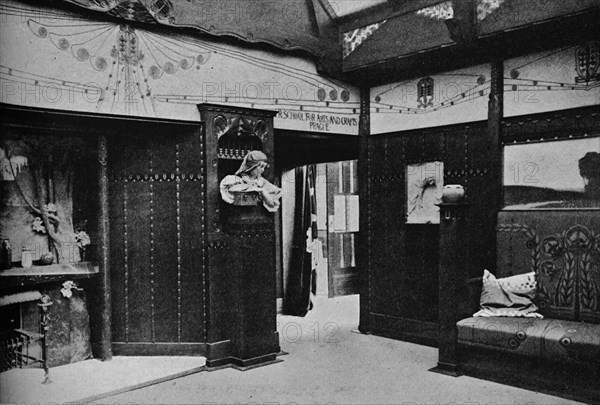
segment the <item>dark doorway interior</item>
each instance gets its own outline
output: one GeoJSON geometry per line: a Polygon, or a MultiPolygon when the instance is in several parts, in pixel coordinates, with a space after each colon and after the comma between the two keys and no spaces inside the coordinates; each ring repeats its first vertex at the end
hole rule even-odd
{"type": "MultiPolygon", "coordinates": [[[[307,133],[295,131],[276,131],[275,142],[276,172],[281,180],[281,185],[288,203],[294,199],[294,169],[308,165],[313,165],[316,183],[315,188],[317,204],[317,236],[312,244],[319,247],[316,251],[318,258],[313,254],[317,268],[316,281],[317,279],[316,293],[330,297],[358,293],[358,289],[339,288],[339,275],[344,272],[340,265],[340,252],[338,248],[330,251],[328,243],[329,232],[333,232],[330,221],[334,214],[334,200],[340,185],[339,176],[345,174],[342,181],[343,195],[350,190],[351,165],[355,171],[359,145],[359,137],[350,135],[307,133]],[[329,272],[328,265],[330,253],[336,254],[334,273],[329,272]],[[341,164],[343,173],[336,173],[341,164]],[[328,176],[333,184],[329,184],[328,176]]],[[[287,278],[286,271],[289,267],[289,253],[292,240],[289,230],[293,227],[293,220],[295,208],[293,202],[287,205],[284,201],[284,206],[278,215],[278,230],[283,232],[278,238],[278,257],[277,274],[278,298],[283,299],[287,278]]],[[[349,245],[356,235],[337,233],[332,235],[337,247],[341,246],[338,239],[347,245],[348,265],[353,262],[351,256],[352,252],[349,245]]],[[[356,191],[357,184],[355,180],[352,185],[356,191]]]]}

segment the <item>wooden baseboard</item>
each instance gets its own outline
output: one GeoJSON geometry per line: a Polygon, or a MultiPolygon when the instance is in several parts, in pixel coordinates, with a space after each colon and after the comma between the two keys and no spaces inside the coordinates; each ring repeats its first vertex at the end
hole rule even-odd
{"type": "Polygon", "coordinates": [[[403,341],[434,347],[438,347],[438,333],[439,327],[437,323],[419,321],[380,314],[371,313],[369,318],[369,329],[365,328],[359,324],[359,332],[367,334],[371,334],[403,341]]]}
{"type": "Polygon", "coordinates": [[[246,371],[255,368],[277,363],[284,361],[276,358],[280,353],[274,353],[247,359],[242,359],[234,357],[228,357],[219,359],[207,360],[206,363],[208,371],[214,371],[226,368],[234,368],[241,371],[246,371]]]}
{"type": "Polygon", "coordinates": [[[206,349],[207,365],[209,360],[220,359],[229,357],[231,353],[231,340],[225,340],[225,341],[206,343],[206,349]]]}
{"type": "Polygon", "coordinates": [[[232,358],[232,366],[240,371],[244,371],[255,368],[276,363],[283,361],[284,360],[277,359],[277,353],[274,353],[266,355],[257,357],[249,359],[244,359],[232,358]]]}
{"type": "MultiPolygon", "coordinates": [[[[212,371],[223,368],[232,367],[244,371],[249,369],[282,361],[276,358],[280,353],[280,349],[278,345],[274,352],[250,358],[238,358],[231,355],[231,341],[225,341],[210,343],[131,343],[117,342],[112,345],[114,355],[131,356],[205,356],[207,371],[212,371]]],[[[277,332],[275,332],[275,339],[277,339],[277,332]]]]}
{"type": "Polygon", "coordinates": [[[462,375],[460,371],[459,365],[455,364],[446,363],[440,362],[439,361],[437,366],[430,369],[428,371],[450,376],[454,377],[458,377],[462,375]]]}
{"type": "Polygon", "coordinates": [[[206,343],[135,343],[113,342],[112,347],[114,355],[131,356],[202,356],[206,357],[207,351],[206,343]]]}

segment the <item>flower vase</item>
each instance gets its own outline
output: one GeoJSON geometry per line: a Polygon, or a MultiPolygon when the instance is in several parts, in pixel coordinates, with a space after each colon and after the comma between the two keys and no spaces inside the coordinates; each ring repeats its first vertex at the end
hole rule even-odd
{"type": "Polygon", "coordinates": [[[442,202],[449,204],[456,204],[462,202],[465,194],[465,191],[462,185],[454,184],[444,186],[442,196],[442,202]]]}
{"type": "Polygon", "coordinates": [[[35,252],[34,251],[26,250],[22,250],[21,262],[21,266],[24,268],[28,268],[32,267],[35,254],[35,252]]]}

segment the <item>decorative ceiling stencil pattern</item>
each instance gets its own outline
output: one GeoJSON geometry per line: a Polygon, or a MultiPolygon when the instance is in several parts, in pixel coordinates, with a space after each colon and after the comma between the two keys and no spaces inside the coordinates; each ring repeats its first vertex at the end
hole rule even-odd
{"type": "MultiPolygon", "coordinates": [[[[259,83],[247,83],[243,85],[239,83],[233,83],[232,89],[211,97],[206,94],[156,94],[155,99],[160,102],[171,103],[196,104],[203,101],[218,102],[236,102],[236,94],[240,94],[235,85],[240,86],[242,93],[248,92],[242,97],[251,108],[275,106],[287,108],[305,112],[328,112],[340,114],[357,114],[358,101],[350,101],[351,96],[350,90],[346,87],[328,80],[312,72],[289,66],[283,65],[277,61],[251,56],[246,53],[237,51],[208,42],[203,42],[202,46],[209,51],[226,58],[233,64],[237,63],[284,75],[292,81],[283,84],[280,98],[271,91],[265,92],[259,90],[259,83]],[[312,90],[307,94],[302,91],[303,86],[312,90]],[[226,95],[232,93],[231,98],[226,95]]],[[[198,44],[197,40],[187,37],[173,35],[173,39],[182,45],[193,46],[198,44]]]]}
{"type": "Polygon", "coordinates": [[[484,64],[447,72],[428,75],[424,72],[422,76],[400,82],[378,86],[371,89],[371,133],[376,134],[410,130],[486,120],[488,113],[488,104],[491,87],[490,75],[492,67],[488,64],[484,64]]]}
{"type": "Polygon", "coordinates": [[[494,12],[506,1],[504,0],[477,0],[477,17],[478,21],[481,21],[494,12]]]}
{"type": "Polygon", "coordinates": [[[444,20],[453,18],[454,14],[452,3],[451,1],[446,1],[417,11],[416,14],[422,16],[440,20],[444,20]]]}
{"type": "Polygon", "coordinates": [[[107,73],[106,83],[102,85],[98,109],[104,102],[115,103],[121,98],[126,104],[126,113],[132,113],[131,109],[143,108],[146,114],[156,115],[152,101],[152,91],[149,79],[157,80],[194,67],[198,69],[209,60],[210,52],[199,49],[192,51],[169,39],[144,30],[137,29],[128,24],[102,23],[89,23],[83,24],[47,22],[42,19],[28,19],[27,23],[33,34],[41,39],[46,39],[59,50],[70,53],[77,61],[89,63],[92,68],[98,71],[107,73]]]}
{"type": "MultiPolygon", "coordinates": [[[[6,1],[0,5],[0,17],[4,22],[2,44],[6,44],[0,66],[0,79],[24,88],[37,87],[43,103],[52,103],[51,108],[70,108],[105,113],[175,118],[181,115],[181,104],[189,105],[188,111],[198,114],[194,104],[205,102],[220,103],[232,103],[254,108],[351,115],[357,114],[358,107],[357,94],[346,86],[324,78],[318,74],[311,62],[295,57],[277,56],[268,52],[251,50],[204,40],[182,34],[157,32],[142,28],[136,23],[94,20],[78,13],[33,6],[15,1],[6,1]],[[51,98],[56,93],[70,96],[65,104],[51,98]]],[[[154,1],[155,9],[147,8],[157,15],[162,13],[163,18],[168,18],[167,2],[154,1]]],[[[95,7],[110,6],[110,11],[134,2],[98,2],[95,7]]],[[[16,89],[15,94],[8,102],[31,104],[32,100],[19,96],[16,89]]]]}
{"type": "Polygon", "coordinates": [[[576,66],[576,70],[578,75],[575,79],[576,83],[584,83],[594,82],[600,80],[600,73],[599,69],[600,61],[600,43],[594,41],[579,47],[575,50],[576,66]]]}
{"type": "Polygon", "coordinates": [[[345,58],[349,55],[368,38],[379,28],[384,24],[385,24],[386,20],[350,31],[343,34],[343,58],[345,58]]]}
{"type": "Polygon", "coordinates": [[[587,92],[600,87],[599,63],[600,51],[600,44],[595,41],[580,45],[568,47],[545,53],[538,57],[516,66],[512,66],[507,62],[505,69],[508,73],[504,85],[505,91],[515,92],[518,91],[524,91],[534,94],[544,92],[558,91],[563,92],[587,92]],[[557,78],[548,79],[546,72],[541,71],[533,77],[530,72],[532,67],[545,65],[550,58],[567,53],[571,53],[570,61],[573,70],[572,81],[560,80],[557,78]],[[524,70],[530,73],[526,77],[523,73],[524,70]]]}
{"type": "MultiPolygon", "coordinates": [[[[576,46],[572,46],[544,53],[523,63],[513,66],[507,61],[505,66],[507,74],[504,81],[505,103],[511,102],[515,97],[522,103],[538,103],[536,97],[551,92],[562,92],[586,94],[600,87],[600,45],[596,40],[576,46]],[[569,80],[562,80],[545,67],[564,67],[559,60],[550,59],[562,55],[562,63],[569,62],[569,80]]],[[[419,80],[396,83],[373,94],[371,106],[372,113],[381,114],[426,114],[457,106],[464,103],[471,102],[489,95],[490,83],[484,72],[480,74],[439,74],[434,76],[447,79],[445,84],[441,85],[430,77],[424,77],[419,80]]]]}
{"type": "Polygon", "coordinates": [[[416,81],[408,81],[397,83],[385,90],[376,93],[373,98],[371,107],[372,113],[419,114],[426,114],[454,107],[461,104],[474,101],[489,95],[490,81],[484,74],[470,74],[451,73],[435,75],[446,78],[444,85],[436,85],[436,81],[429,76],[416,81]]]}

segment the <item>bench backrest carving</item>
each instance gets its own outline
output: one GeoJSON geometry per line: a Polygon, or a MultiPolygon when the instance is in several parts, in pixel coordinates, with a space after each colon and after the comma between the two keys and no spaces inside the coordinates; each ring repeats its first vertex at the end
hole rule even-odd
{"type": "Polygon", "coordinates": [[[538,282],[537,302],[541,312],[545,317],[600,323],[600,210],[569,211],[565,210],[541,211],[504,211],[499,213],[498,222],[498,245],[497,276],[502,277],[534,271],[538,282]]]}

